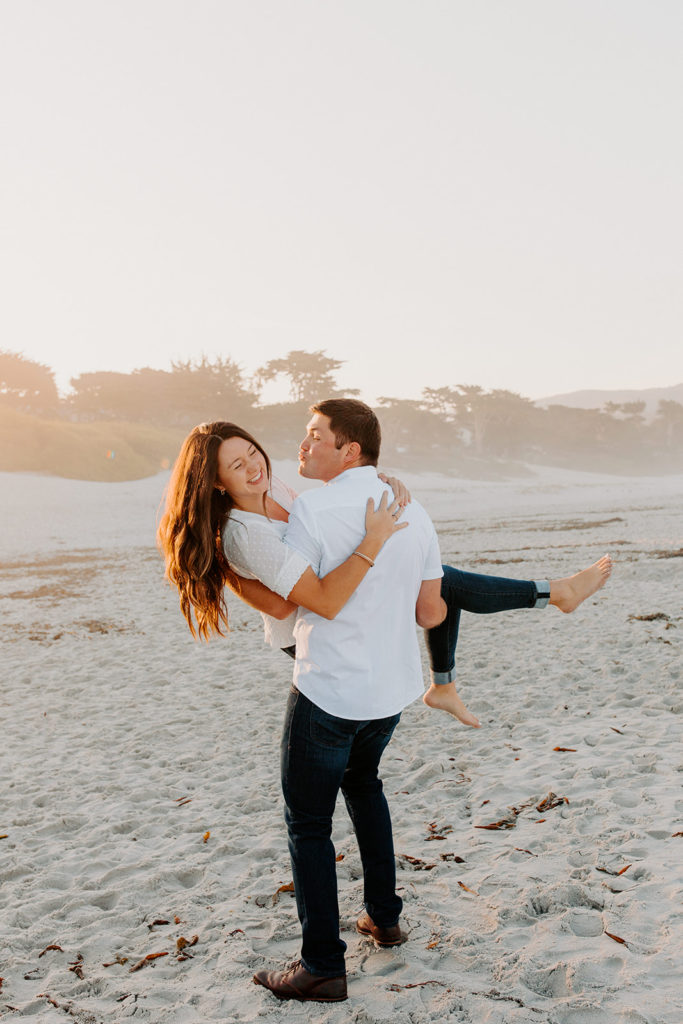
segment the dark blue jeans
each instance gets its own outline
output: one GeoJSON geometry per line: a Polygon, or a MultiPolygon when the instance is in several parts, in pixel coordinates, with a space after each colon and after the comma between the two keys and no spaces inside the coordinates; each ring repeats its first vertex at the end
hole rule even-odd
{"type": "Polygon", "coordinates": [[[444,564],[441,594],[448,608],[446,619],[438,626],[425,632],[431,670],[435,673],[451,673],[455,666],[455,652],[457,644],[461,612],[463,610],[477,614],[490,614],[513,609],[528,608],[547,603],[548,587],[546,595],[545,583],[490,576],[466,572],[444,564]]]}
{"type": "Polygon", "coordinates": [[[302,929],[302,964],[313,974],[334,977],[345,974],[345,942],[340,938],[335,853],[331,838],[332,818],[338,793],[341,788],[355,832],[363,866],[365,908],[377,925],[386,927],[397,923],[403,903],[395,890],[395,863],[390,813],[378,774],[380,760],[401,715],[370,721],[348,720],[329,715],[292,686],[288,701],[281,747],[281,777],[298,914],[302,929]]]}

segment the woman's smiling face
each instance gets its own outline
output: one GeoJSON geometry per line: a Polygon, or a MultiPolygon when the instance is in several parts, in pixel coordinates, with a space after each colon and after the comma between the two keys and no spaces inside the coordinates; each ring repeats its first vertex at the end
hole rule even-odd
{"type": "Polygon", "coordinates": [[[260,506],[263,493],[268,491],[270,484],[265,460],[261,452],[250,442],[240,437],[233,437],[222,441],[218,450],[218,464],[216,486],[225,489],[230,495],[236,507],[248,509],[254,504],[253,499],[258,497],[260,506]]]}

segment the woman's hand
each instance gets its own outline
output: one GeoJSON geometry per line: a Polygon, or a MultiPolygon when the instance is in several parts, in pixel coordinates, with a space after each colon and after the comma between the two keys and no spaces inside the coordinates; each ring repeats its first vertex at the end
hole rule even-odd
{"type": "Polygon", "coordinates": [[[390,486],[394,495],[402,509],[411,502],[411,495],[409,491],[400,479],[382,473],[378,473],[378,478],[390,486]]]}
{"type": "Polygon", "coordinates": [[[373,499],[369,498],[367,503],[365,521],[366,534],[364,541],[381,545],[395,533],[407,527],[409,523],[399,523],[398,520],[403,510],[398,499],[394,499],[389,505],[389,492],[384,490],[377,510],[373,499]]]}

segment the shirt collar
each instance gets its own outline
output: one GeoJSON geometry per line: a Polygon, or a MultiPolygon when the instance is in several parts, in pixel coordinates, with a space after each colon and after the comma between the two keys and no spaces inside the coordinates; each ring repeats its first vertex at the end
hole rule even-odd
{"type": "Polygon", "coordinates": [[[358,479],[362,477],[371,477],[377,478],[377,470],[375,466],[367,465],[352,468],[344,471],[327,482],[326,486],[331,486],[343,480],[352,479],[358,479]]]}

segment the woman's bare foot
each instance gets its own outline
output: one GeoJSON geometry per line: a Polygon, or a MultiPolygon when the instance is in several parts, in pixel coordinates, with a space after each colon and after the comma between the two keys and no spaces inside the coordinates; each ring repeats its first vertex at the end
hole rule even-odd
{"type": "Polygon", "coordinates": [[[431,708],[447,711],[465,725],[476,728],[480,728],[480,722],[466,707],[458,695],[454,683],[439,685],[431,684],[430,688],[423,696],[423,702],[431,708]]]}
{"type": "Polygon", "coordinates": [[[588,568],[572,576],[550,582],[550,604],[555,606],[565,613],[573,612],[579,605],[604,585],[611,574],[612,562],[610,555],[605,555],[588,568]]]}

